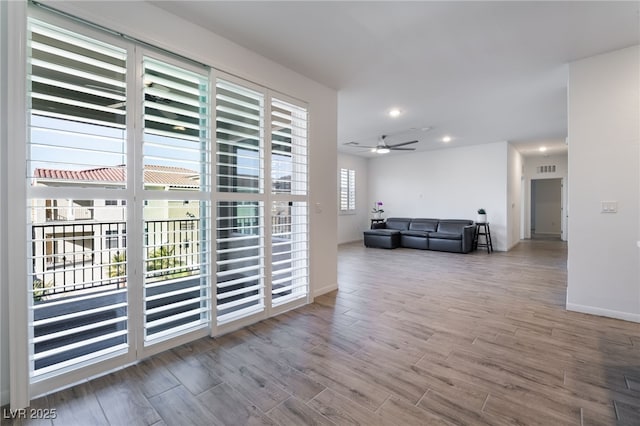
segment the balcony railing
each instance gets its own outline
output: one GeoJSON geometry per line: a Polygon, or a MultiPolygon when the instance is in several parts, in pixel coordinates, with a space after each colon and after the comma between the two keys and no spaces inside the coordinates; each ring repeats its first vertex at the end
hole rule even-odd
{"type": "MultiPolygon", "coordinates": [[[[32,225],[32,258],[34,297],[35,301],[55,298],[71,292],[88,291],[94,289],[121,288],[126,286],[127,272],[126,248],[127,242],[126,223],[122,220],[108,222],[79,222],[51,223],[32,225]]],[[[144,246],[147,271],[159,271],[155,274],[156,279],[166,279],[166,269],[174,267],[171,274],[182,276],[199,274],[199,231],[199,219],[191,219],[153,220],[145,222],[144,246]]],[[[151,272],[148,277],[152,282],[155,276],[151,272]]]]}
{"type": "MultiPolygon", "coordinates": [[[[122,221],[96,222],[69,221],[62,223],[49,223],[32,225],[32,257],[34,300],[39,301],[61,297],[72,292],[124,288],[127,280],[127,261],[126,257],[127,235],[126,222],[122,221]]],[[[144,222],[144,246],[147,276],[147,282],[151,282],[179,276],[199,275],[200,265],[200,220],[192,218],[167,220],[149,220],[144,222]]],[[[291,232],[291,225],[288,218],[275,215],[271,217],[274,235],[291,232]]],[[[252,222],[239,223],[237,228],[241,233],[243,228],[252,229],[256,224],[252,222]]]]}

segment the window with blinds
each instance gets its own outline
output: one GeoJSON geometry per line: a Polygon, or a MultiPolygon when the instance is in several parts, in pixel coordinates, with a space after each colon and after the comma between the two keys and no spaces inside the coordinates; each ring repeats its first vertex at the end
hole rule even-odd
{"type": "Polygon", "coordinates": [[[272,206],[272,276],[271,284],[272,305],[277,306],[295,299],[306,297],[308,292],[309,278],[308,253],[308,215],[306,202],[289,202],[273,201],[272,206]]]}
{"type": "Polygon", "coordinates": [[[210,317],[210,276],[208,264],[210,253],[209,241],[210,229],[209,206],[206,202],[174,200],[148,200],[143,210],[144,222],[144,337],[146,343],[168,338],[195,328],[207,327],[210,317]]]}
{"type": "Polygon", "coordinates": [[[217,268],[216,275],[217,321],[220,325],[264,310],[264,210],[263,203],[258,201],[250,202],[230,202],[222,201],[217,203],[216,249],[217,257],[216,264],[217,268]]]}
{"type": "Polygon", "coordinates": [[[101,186],[120,187],[125,186],[126,160],[125,128],[126,124],[126,50],[35,20],[31,19],[29,23],[29,71],[30,131],[28,165],[29,178],[44,179],[49,184],[56,180],[67,186],[101,186]]]}
{"type": "Polygon", "coordinates": [[[113,199],[122,196],[126,180],[126,50],[34,19],[28,19],[28,71],[29,129],[27,174],[30,186],[28,203],[29,213],[29,260],[28,281],[30,308],[30,357],[32,378],[38,380],[63,370],[126,351],[130,344],[127,287],[129,273],[126,263],[127,208],[123,199],[112,206],[101,199],[83,199],[74,195],[80,186],[97,190],[112,189],[113,199]]]}
{"type": "Polygon", "coordinates": [[[32,199],[31,249],[30,262],[33,267],[29,275],[32,310],[33,347],[32,359],[34,376],[39,377],[51,372],[127,348],[128,342],[127,268],[126,263],[126,208],[116,209],[92,201],[60,199],[56,200],[32,199]],[[95,221],[69,219],[70,215],[80,217],[90,208],[95,221]],[[111,244],[113,234],[122,237],[122,244],[111,244]],[[52,213],[47,201],[55,201],[56,212],[52,213]]]}
{"type": "Polygon", "coordinates": [[[275,98],[271,98],[271,139],[272,143],[271,158],[272,191],[275,197],[271,204],[271,268],[272,272],[271,289],[272,306],[275,307],[300,298],[306,297],[308,293],[309,278],[308,257],[308,216],[306,196],[307,192],[307,113],[306,108],[275,98]]]}
{"type": "Polygon", "coordinates": [[[261,318],[303,303],[309,292],[309,246],[307,108],[271,95],[269,90],[233,77],[211,80],[211,69],[73,22],[65,30],[64,17],[51,18],[57,25],[42,21],[46,14],[28,20],[28,127],[27,154],[28,261],[27,278],[31,384],[46,391],[68,384],[66,372],[80,368],[89,375],[171,346],[176,336],[203,336],[212,324],[234,326],[234,322],[252,315],[261,318]],[[212,124],[215,106],[215,156],[212,150],[212,124]],[[215,99],[211,99],[212,84],[215,88],[215,99]]]}
{"type": "Polygon", "coordinates": [[[271,106],[271,135],[272,143],[271,162],[272,192],[278,194],[307,195],[307,113],[306,109],[272,97],[271,106]]]}
{"type": "Polygon", "coordinates": [[[258,92],[224,80],[218,79],[216,83],[216,116],[217,164],[217,191],[224,192],[263,193],[264,169],[264,151],[263,147],[264,133],[264,95],[258,92]]]}
{"type": "Polygon", "coordinates": [[[351,212],[355,211],[356,206],[355,189],[355,170],[340,168],[340,210],[343,212],[351,212]]]}
{"type": "Polygon", "coordinates": [[[171,190],[209,190],[209,127],[208,74],[201,74],[145,56],[143,61],[144,153],[144,189],[171,190]]]}
{"type": "Polygon", "coordinates": [[[144,281],[144,333],[145,345],[167,339],[190,330],[208,326],[210,317],[210,274],[208,265],[210,253],[210,179],[209,94],[208,73],[202,73],[160,59],[143,56],[143,100],[144,120],[143,143],[143,185],[145,191],[151,191],[144,203],[143,267],[144,281]]]}

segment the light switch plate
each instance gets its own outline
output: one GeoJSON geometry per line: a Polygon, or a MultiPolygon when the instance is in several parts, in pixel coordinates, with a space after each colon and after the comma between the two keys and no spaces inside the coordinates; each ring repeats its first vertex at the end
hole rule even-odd
{"type": "Polygon", "coordinates": [[[617,201],[602,201],[601,204],[601,213],[617,213],[618,204],[617,201]]]}

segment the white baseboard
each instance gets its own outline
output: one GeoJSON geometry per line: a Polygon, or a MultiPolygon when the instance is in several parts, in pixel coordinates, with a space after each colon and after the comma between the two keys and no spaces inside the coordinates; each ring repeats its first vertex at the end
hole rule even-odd
{"type": "Polygon", "coordinates": [[[570,303],[566,303],[566,310],[572,311],[594,315],[624,320],[632,322],[640,323],[640,314],[629,313],[601,308],[570,303]]]}
{"type": "Polygon", "coordinates": [[[338,246],[345,244],[350,244],[359,242],[363,242],[364,241],[363,238],[359,238],[357,239],[346,241],[342,241],[338,243],[338,246]]]}
{"type": "Polygon", "coordinates": [[[327,293],[338,289],[338,283],[335,283],[328,285],[314,290],[312,297],[314,298],[327,293]]]}

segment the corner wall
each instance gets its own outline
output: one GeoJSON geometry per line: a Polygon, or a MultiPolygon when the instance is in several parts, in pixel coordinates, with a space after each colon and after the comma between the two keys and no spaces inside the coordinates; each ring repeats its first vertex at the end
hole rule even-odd
{"type": "Polygon", "coordinates": [[[568,124],[569,146],[569,232],[567,309],[640,322],[640,250],[637,244],[640,239],[640,45],[570,63],[569,71],[568,124]],[[618,213],[601,213],[601,201],[617,201],[618,213]]]}
{"type": "MultiPolygon", "coordinates": [[[[344,214],[338,211],[338,244],[349,242],[363,240],[363,231],[370,227],[369,214],[372,204],[368,202],[368,184],[367,180],[368,162],[367,158],[342,153],[338,153],[338,171],[342,168],[353,169],[356,174],[356,189],[355,193],[356,199],[356,209],[355,214],[344,214]]],[[[338,183],[338,198],[339,196],[339,181],[338,183]]]]}
{"type": "Polygon", "coordinates": [[[507,142],[494,143],[403,154],[395,154],[369,160],[369,205],[378,199],[384,202],[385,217],[410,217],[464,219],[475,220],[478,208],[484,208],[487,212],[490,224],[494,249],[500,251],[508,250],[507,224],[507,142]]]}

